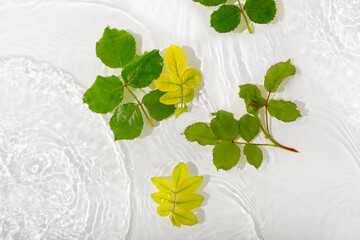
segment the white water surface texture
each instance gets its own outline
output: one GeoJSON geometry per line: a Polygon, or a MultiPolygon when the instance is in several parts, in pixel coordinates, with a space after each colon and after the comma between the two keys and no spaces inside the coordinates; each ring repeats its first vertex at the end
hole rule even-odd
{"type": "Polygon", "coordinates": [[[206,7],[189,0],[0,0],[0,239],[110,239],[167,240],[171,239],[308,240],[360,240],[360,25],[360,0],[276,0],[278,11],[276,18],[270,25],[253,25],[254,34],[248,34],[242,25],[232,33],[218,34],[210,26],[209,17],[217,7],[206,7]],[[198,68],[202,74],[202,82],[189,111],[177,119],[173,116],[157,124],[156,129],[146,126],[141,137],[131,141],[113,141],[113,136],[108,124],[109,117],[92,113],[82,101],[82,95],[93,83],[97,75],[107,76],[115,73],[96,58],[95,46],[106,26],[128,30],[136,37],[138,54],[154,49],[164,50],[172,44],[181,46],[184,50],[190,67],[198,68]],[[259,170],[244,164],[244,157],[233,170],[217,172],[212,162],[212,147],[187,142],[181,134],[188,125],[197,122],[210,122],[212,113],[221,109],[233,112],[237,119],[245,112],[244,102],[238,97],[239,85],[249,83],[262,85],[267,68],[276,63],[290,58],[298,72],[286,81],[276,97],[296,101],[303,116],[293,123],[285,123],[275,120],[271,121],[273,136],[281,143],[297,149],[300,153],[294,153],[275,148],[263,148],[264,160],[259,170]],[[150,179],[154,176],[170,176],[173,168],[181,161],[187,162],[191,175],[204,175],[204,182],[199,192],[205,196],[204,204],[195,212],[200,224],[190,227],[173,228],[169,219],[157,216],[156,205],[150,196],[156,189],[150,179]]]}

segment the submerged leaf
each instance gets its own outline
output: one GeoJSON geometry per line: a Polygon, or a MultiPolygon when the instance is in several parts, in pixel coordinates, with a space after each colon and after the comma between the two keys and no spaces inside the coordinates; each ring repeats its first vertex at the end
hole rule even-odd
{"type": "Polygon", "coordinates": [[[285,122],[289,122],[294,121],[301,116],[300,112],[297,108],[296,104],[290,101],[278,100],[270,100],[268,104],[268,110],[271,116],[272,116],[280,120],[285,122]]]}
{"type": "Polygon", "coordinates": [[[258,169],[259,168],[261,164],[263,159],[263,155],[261,150],[258,146],[250,144],[246,144],[244,148],[244,153],[247,159],[247,162],[252,165],[256,168],[258,169]]]}
{"type": "Polygon", "coordinates": [[[124,30],[111,29],[108,27],[106,27],[103,34],[102,38],[96,43],[96,54],[106,66],[113,68],[121,68],[133,60],[135,56],[136,49],[135,45],[136,45],[134,37],[131,34],[124,30]]]}
{"type": "Polygon", "coordinates": [[[183,51],[180,47],[173,45],[170,46],[170,47],[166,49],[165,54],[165,61],[166,67],[170,74],[171,73],[180,78],[181,75],[185,72],[187,63],[186,64],[186,59],[185,55],[183,51]]]}
{"type": "Polygon", "coordinates": [[[254,23],[264,24],[268,23],[274,19],[276,14],[276,5],[274,0],[247,0],[244,6],[244,9],[246,12],[251,21],[256,22],[254,23]]]}
{"type": "Polygon", "coordinates": [[[175,201],[176,205],[180,208],[188,210],[194,209],[200,207],[204,199],[205,198],[201,195],[193,193],[189,194],[180,195],[175,201]]]}
{"type": "Polygon", "coordinates": [[[239,135],[239,125],[237,120],[235,120],[232,113],[221,110],[214,114],[217,116],[211,121],[210,126],[213,132],[218,138],[223,139],[232,140],[236,139],[239,135]]]}
{"type": "Polygon", "coordinates": [[[240,158],[240,148],[234,143],[230,141],[226,140],[225,140],[216,144],[214,149],[213,152],[213,162],[217,169],[217,170],[221,169],[225,170],[229,170],[235,166],[238,162],[240,158]]]}
{"type": "Polygon", "coordinates": [[[162,177],[154,177],[150,179],[156,187],[162,192],[165,192],[174,193],[175,190],[172,184],[166,179],[162,177]]]}
{"type": "Polygon", "coordinates": [[[114,113],[110,120],[110,125],[113,132],[115,140],[126,139],[133,139],[140,136],[143,126],[143,119],[140,111],[139,106],[133,103],[126,103],[117,108],[114,113]]]}
{"type": "Polygon", "coordinates": [[[216,31],[220,33],[224,33],[229,32],[233,30],[240,24],[241,16],[241,12],[240,8],[234,5],[222,5],[219,9],[213,12],[211,16],[211,25],[216,31]]]}
{"type": "Polygon", "coordinates": [[[179,163],[174,169],[172,175],[172,183],[175,188],[179,185],[178,184],[182,182],[187,178],[188,174],[188,169],[185,163],[181,162],[183,163],[179,163]]]}
{"type": "Polygon", "coordinates": [[[174,203],[175,201],[171,194],[168,192],[156,192],[151,195],[152,198],[157,204],[165,206],[168,206],[174,203]]]}
{"type": "Polygon", "coordinates": [[[248,114],[246,114],[239,120],[240,136],[245,140],[248,142],[250,142],[253,138],[257,136],[259,132],[259,121],[257,117],[252,116],[248,114]]]}
{"type": "Polygon", "coordinates": [[[88,104],[90,110],[97,113],[107,113],[115,109],[115,107],[119,105],[123,98],[124,88],[122,82],[118,77],[114,76],[107,77],[97,76],[97,77],[94,83],[85,93],[83,97],[83,102],[88,104]]]}
{"type": "Polygon", "coordinates": [[[282,82],[284,80],[288,77],[294,75],[296,71],[295,67],[290,63],[290,59],[286,62],[280,62],[271,66],[268,70],[265,77],[264,85],[267,91],[271,92],[275,92],[278,88],[279,86],[282,82]]]}
{"type": "Polygon", "coordinates": [[[151,84],[153,80],[159,77],[163,67],[163,59],[160,55],[158,50],[153,50],[150,52],[146,52],[142,55],[136,57],[134,61],[125,66],[121,74],[125,82],[130,86],[136,88],[142,88],[147,86],[151,84]]]}
{"type": "Polygon", "coordinates": [[[147,94],[143,97],[142,102],[145,105],[148,110],[151,117],[158,121],[160,121],[168,117],[173,114],[175,110],[175,106],[173,105],[167,105],[160,102],[160,98],[166,93],[164,93],[158,90],[153,90],[147,94]]]}
{"type": "Polygon", "coordinates": [[[187,127],[184,132],[185,136],[188,141],[193,142],[195,141],[202,145],[215,145],[219,140],[212,131],[208,124],[204,123],[196,123],[187,127]]]}
{"type": "Polygon", "coordinates": [[[197,218],[195,214],[188,210],[183,209],[179,208],[178,208],[174,210],[173,215],[175,219],[175,222],[179,222],[181,224],[190,226],[194,225],[199,222],[198,221],[197,218]]]}

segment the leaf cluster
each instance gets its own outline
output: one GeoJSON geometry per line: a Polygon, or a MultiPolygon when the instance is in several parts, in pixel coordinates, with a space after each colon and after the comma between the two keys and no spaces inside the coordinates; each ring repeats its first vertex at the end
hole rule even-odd
{"type": "Polygon", "coordinates": [[[136,42],[133,36],[128,32],[124,30],[111,29],[107,26],[101,38],[96,44],[96,55],[106,66],[117,69],[122,68],[121,76],[98,76],[92,86],[87,90],[83,96],[83,102],[88,104],[89,109],[96,113],[105,114],[114,111],[110,121],[110,126],[114,134],[115,140],[126,139],[133,139],[140,136],[144,123],[143,116],[153,127],[154,125],[151,118],[160,121],[172,115],[175,111],[175,105],[167,105],[160,102],[160,98],[165,94],[157,89],[148,92],[140,101],[133,91],[147,87],[156,79],[160,76],[163,68],[163,59],[160,55],[158,50],[154,50],[146,52],[141,55],[136,55],[136,42]],[[123,103],[124,90],[129,92],[135,100],[131,102],[123,103]]]}
{"type": "Polygon", "coordinates": [[[288,122],[294,121],[301,115],[295,103],[289,101],[270,99],[271,94],[275,92],[283,81],[288,77],[295,74],[295,67],[291,64],[290,59],[286,62],[280,62],[270,67],[267,72],[265,77],[264,86],[268,93],[267,99],[263,98],[260,91],[255,85],[249,84],[241,85],[239,95],[244,101],[248,113],[242,116],[239,120],[235,119],[232,113],[221,110],[213,114],[214,116],[210,124],[200,122],[191,125],[186,128],[184,133],[188,141],[193,142],[195,141],[202,145],[215,145],[213,152],[213,163],[218,170],[221,169],[228,170],[234,167],[238,162],[242,151],[238,145],[244,145],[243,152],[246,156],[247,162],[257,168],[259,168],[263,159],[263,155],[259,146],[268,146],[279,147],[290,151],[297,152],[295,149],[285,147],[274,140],[269,131],[267,113],[281,121],[288,122]],[[256,144],[251,142],[259,133],[261,129],[265,136],[272,144],[256,144]],[[264,128],[259,118],[259,110],[265,107],[266,121],[267,129],[264,128]],[[236,141],[241,137],[245,142],[236,141]]]}
{"type": "Polygon", "coordinates": [[[166,93],[160,98],[160,102],[167,105],[180,104],[176,109],[175,114],[176,117],[185,112],[187,112],[188,108],[187,103],[191,102],[194,97],[194,89],[200,84],[201,80],[201,75],[199,71],[193,68],[186,68],[187,64],[185,54],[181,48],[173,45],[166,49],[165,54],[165,63],[168,73],[162,73],[159,78],[154,81],[155,86],[161,91],[166,93]]]}
{"type": "Polygon", "coordinates": [[[212,13],[211,18],[211,25],[217,32],[222,33],[230,32],[234,30],[240,23],[242,14],[246,22],[247,28],[250,33],[252,33],[252,30],[249,24],[247,17],[253,22],[260,24],[265,24],[271,22],[275,17],[277,9],[276,8],[276,4],[274,0],[247,0],[242,8],[242,6],[239,0],[238,1],[238,6],[234,5],[227,5],[225,4],[227,0],[193,0],[194,2],[198,2],[206,6],[216,6],[221,5],[217,10],[212,13]]]}
{"type": "Polygon", "coordinates": [[[182,225],[192,226],[198,222],[196,215],[191,210],[197,208],[202,204],[204,197],[199,194],[193,193],[201,184],[203,180],[203,176],[198,176],[188,177],[188,169],[185,163],[179,163],[174,169],[172,175],[172,182],[162,177],[154,177],[151,179],[154,185],[158,188],[159,192],[153,193],[151,196],[154,201],[158,204],[157,213],[162,217],[169,216],[170,219],[173,225],[179,227],[182,225]]]}

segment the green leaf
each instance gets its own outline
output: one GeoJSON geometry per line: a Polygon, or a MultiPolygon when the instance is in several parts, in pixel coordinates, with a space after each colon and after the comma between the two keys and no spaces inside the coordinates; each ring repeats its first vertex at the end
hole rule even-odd
{"type": "Polygon", "coordinates": [[[185,103],[184,107],[180,108],[182,107],[176,108],[175,113],[175,118],[176,118],[183,113],[188,111],[188,107],[185,103]]]}
{"type": "Polygon", "coordinates": [[[213,162],[217,169],[217,170],[221,169],[225,170],[229,170],[235,166],[238,162],[240,158],[240,148],[234,143],[230,141],[226,140],[225,139],[224,141],[217,143],[213,151],[213,162]]]}
{"type": "Polygon", "coordinates": [[[259,24],[264,24],[268,23],[274,19],[277,11],[275,1],[273,0],[247,0],[244,6],[244,9],[246,12],[251,21],[252,21],[259,24]]]}
{"type": "Polygon", "coordinates": [[[156,187],[162,192],[164,192],[173,193],[175,190],[172,184],[166,179],[162,177],[152,177],[151,180],[156,187]]]}
{"type": "Polygon", "coordinates": [[[180,195],[175,202],[177,207],[187,210],[189,210],[197,208],[201,205],[204,199],[205,198],[201,195],[193,193],[189,194],[180,195]]]}
{"type": "Polygon", "coordinates": [[[202,4],[202,5],[209,6],[216,6],[226,2],[228,0],[193,0],[194,2],[198,2],[202,4]]]}
{"type": "Polygon", "coordinates": [[[271,66],[268,70],[265,77],[264,85],[267,91],[271,92],[275,92],[277,90],[279,86],[282,82],[284,80],[288,77],[294,75],[296,71],[295,67],[290,63],[290,59],[286,62],[280,62],[276,64],[271,66]]]}
{"type": "Polygon", "coordinates": [[[220,33],[224,33],[229,32],[233,30],[240,24],[241,16],[240,17],[241,12],[240,8],[234,5],[222,5],[219,9],[213,12],[211,16],[211,25],[216,31],[220,33]]]}
{"type": "Polygon", "coordinates": [[[175,111],[175,106],[173,105],[166,105],[160,102],[160,97],[164,95],[165,93],[158,90],[153,90],[147,94],[143,97],[142,102],[146,107],[148,110],[151,117],[158,121],[160,121],[172,115],[175,111]]]}
{"type": "Polygon", "coordinates": [[[261,164],[263,159],[263,155],[261,149],[255,145],[247,144],[246,144],[244,148],[244,153],[247,159],[248,163],[252,165],[258,169],[259,168],[261,164]]]}
{"type": "Polygon", "coordinates": [[[248,114],[245,115],[240,118],[239,122],[240,136],[245,140],[248,142],[250,142],[253,138],[257,136],[259,132],[259,121],[257,117],[252,116],[248,114]]]}
{"type": "Polygon", "coordinates": [[[198,221],[197,218],[195,214],[188,210],[183,209],[179,208],[176,208],[173,214],[175,219],[175,222],[179,222],[181,224],[190,226],[194,225],[199,222],[198,221]]]}
{"type": "Polygon", "coordinates": [[[214,114],[217,116],[211,121],[210,126],[213,132],[218,138],[223,139],[233,140],[237,138],[239,135],[239,125],[237,120],[235,120],[232,113],[221,110],[214,114]]]}
{"type": "Polygon", "coordinates": [[[193,192],[199,187],[203,180],[203,177],[201,176],[192,176],[194,177],[189,177],[187,178],[178,185],[175,189],[175,194],[178,195],[187,193],[191,193],[193,192]]]}
{"type": "Polygon", "coordinates": [[[271,116],[272,116],[282,121],[287,122],[295,121],[297,118],[301,116],[300,112],[297,108],[296,104],[290,101],[278,100],[270,100],[268,104],[268,110],[271,116]]]}
{"type": "Polygon", "coordinates": [[[174,168],[172,175],[172,183],[174,187],[177,187],[179,183],[181,183],[187,178],[188,174],[188,169],[185,163],[181,162],[174,168]]]}
{"type": "Polygon", "coordinates": [[[260,91],[255,85],[249,84],[245,84],[238,87],[240,87],[239,97],[244,99],[248,113],[255,115],[257,115],[260,108],[261,108],[266,105],[266,100],[261,96],[261,92],[260,91]]]}
{"type": "Polygon", "coordinates": [[[147,86],[151,84],[153,80],[159,77],[163,67],[163,59],[160,55],[158,50],[153,50],[150,52],[146,52],[140,56],[136,56],[135,60],[128,64],[123,70],[121,74],[125,82],[130,86],[136,88],[142,88],[147,86]]]}
{"type": "Polygon", "coordinates": [[[169,192],[156,192],[151,195],[152,199],[158,204],[164,206],[168,206],[174,203],[175,201],[175,200],[169,192]]]}
{"type": "Polygon", "coordinates": [[[117,106],[119,105],[123,98],[124,88],[122,82],[118,77],[114,76],[107,77],[97,76],[97,77],[94,83],[85,93],[83,97],[83,102],[88,104],[90,110],[97,113],[107,113],[113,110],[117,106]]]}
{"type": "Polygon", "coordinates": [[[103,34],[102,38],[96,43],[96,54],[106,66],[113,68],[121,68],[123,67],[134,59],[136,51],[136,43],[134,38],[131,34],[124,30],[111,29],[108,27],[106,27],[103,34]]]}
{"type": "Polygon", "coordinates": [[[140,111],[139,106],[133,103],[126,103],[117,108],[114,113],[110,120],[110,125],[112,130],[114,134],[115,140],[126,139],[133,139],[140,136],[143,126],[143,119],[140,111]]]}
{"type": "Polygon", "coordinates": [[[172,213],[173,209],[172,206],[167,206],[161,205],[157,208],[157,212],[159,215],[164,217],[170,215],[168,214],[172,213]]]}
{"type": "Polygon", "coordinates": [[[201,145],[215,145],[219,140],[212,131],[208,124],[204,123],[196,123],[187,127],[184,132],[185,136],[188,141],[192,142],[196,141],[197,142],[201,145]]]}

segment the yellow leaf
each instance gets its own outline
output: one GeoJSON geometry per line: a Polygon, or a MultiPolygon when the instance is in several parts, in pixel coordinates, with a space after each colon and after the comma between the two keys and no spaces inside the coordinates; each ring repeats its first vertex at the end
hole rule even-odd
{"type": "Polygon", "coordinates": [[[189,194],[185,194],[178,197],[175,201],[177,207],[187,210],[195,209],[201,205],[204,199],[205,198],[201,195],[193,193],[189,194]]]}
{"type": "Polygon", "coordinates": [[[180,228],[181,225],[179,221],[177,221],[174,217],[174,215],[170,215],[169,217],[174,227],[175,226],[176,226],[180,228]]]}
{"type": "Polygon", "coordinates": [[[184,98],[186,102],[191,102],[194,97],[194,89],[184,89],[183,94],[184,94],[184,98]]]}
{"type": "Polygon", "coordinates": [[[175,188],[179,183],[180,183],[187,178],[188,174],[188,169],[185,163],[181,162],[174,168],[172,175],[172,183],[175,188]]]}
{"type": "Polygon", "coordinates": [[[174,192],[174,188],[172,184],[167,179],[160,177],[155,177],[151,178],[151,180],[156,187],[162,192],[168,192],[172,193],[174,192]]]}
{"type": "Polygon", "coordinates": [[[165,55],[164,57],[166,66],[168,71],[173,74],[179,77],[185,72],[187,63],[186,64],[186,59],[185,55],[183,51],[180,47],[173,45],[172,45],[165,51],[165,55]]]}
{"type": "Polygon", "coordinates": [[[168,73],[162,73],[159,77],[158,79],[154,80],[154,83],[155,85],[160,91],[165,92],[175,91],[179,89],[180,89],[180,83],[181,85],[180,79],[176,76],[172,74],[168,73]]]}
{"type": "Polygon", "coordinates": [[[169,215],[173,210],[172,206],[166,206],[162,205],[157,208],[157,212],[159,215],[164,217],[169,215]]]}
{"type": "Polygon", "coordinates": [[[187,68],[183,75],[182,74],[180,79],[183,87],[190,89],[196,88],[200,83],[201,81],[201,75],[199,71],[193,68],[189,68],[188,70],[187,68]]]}
{"type": "Polygon", "coordinates": [[[164,94],[164,95],[160,97],[160,102],[167,105],[172,105],[177,103],[181,101],[182,97],[181,93],[177,91],[173,92],[168,92],[164,94]]]}
{"type": "Polygon", "coordinates": [[[193,225],[197,223],[199,223],[198,222],[197,218],[195,214],[188,210],[177,208],[179,209],[175,209],[174,214],[173,212],[175,222],[178,222],[184,225],[192,226],[193,225]]]}
{"type": "Polygon", "coordinates": [[[167,206],[173,204],[175,200],[174,199],[171,194],[170,194],[167,192],[156,192],[151,195],[152,198],[157,204],[167,206]]]}
{"type": "Polygon", "coordinates": [[[187,193],[191,193],[195,191],[200,185],[203,179],[203,177],[201,176],[193,176],[195,177],[190,177],[186,179],[176,187],[175,192],[177,195],[187,193]]]}

